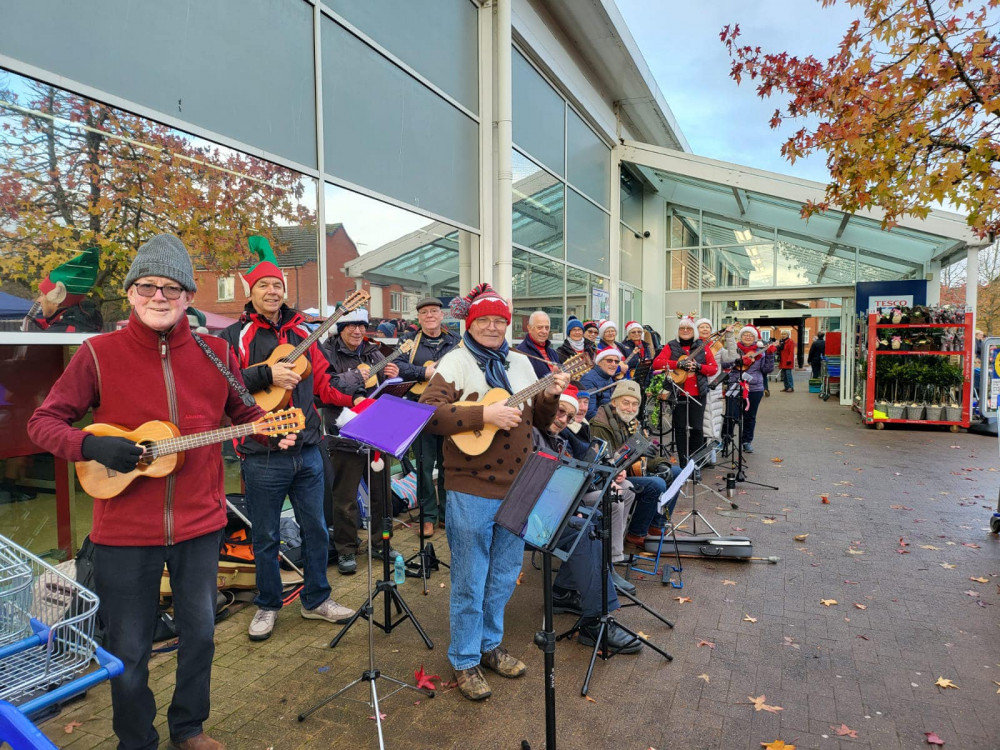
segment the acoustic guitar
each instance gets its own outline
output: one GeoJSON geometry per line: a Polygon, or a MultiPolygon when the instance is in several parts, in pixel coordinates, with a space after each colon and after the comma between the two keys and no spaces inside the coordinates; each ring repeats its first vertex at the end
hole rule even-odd
{"type": "Polygon", "coordinates": [[[711,334],[708,338],[704,339],[699,338],[690,347],[688,354],[683,354],[677,359],[678,366],[670,372],[670,376],[675,384],[682,386],[692,373],[684,367],[684,363],[695,356],[707,345],[724,334],[724,330],[711,334]]]}
{"type": "MultiPolygon", "coordinates": [[[[455,402],[454,406],[469,406],[480,405],[485,407],[494,403],[502,402],[509,407],[518,408],[535,395],[542,392],[552,384],[555,373],[551,373],[512,395],[502,388],[492,388],[478,401],[463,401],[455,402]]],[[[450,436],[458,448],[465,454],[470,456],[481,455],[491,446],[499,427],[485,423],[482,430],[471,430],[455,434],[450,436]]],[[[572,379],[576,379],[591,369],[592,365],[586,354],[582,353],[570,358],[558,366],[562,372],[568,373],[572,379]]]]}
{"type": "MultiPolygon", "coordinates": [[[[416,396],[420,396],[425,391],[429,384],[429,380],[427,381],[421,381],[410,388],[410,393],[416,396]]],[[[427,360],[422,366],[425,368],[436,363],[434,360],[427,360]]]]}
{"type": "MultiPolygon", "coordinates": [[[[304,379],[311,374],[311,364],[308,357],[302,357],[317,340],[323,335],[344,315],[364,305],[370,298],[370,294],[363,290],[355,290],[337,308],[334,313],[305,339],[297,345],[287,344],[278,344],[266,360],[253,366],[264,365],[272,366],[278,362],[292,364],[294,372],[304,379]]],[[[254,399],[259,406],[266,411],[272,411],[286,407],[291,399],[291,391],[272,384],[253,394],[254,399]]]]}
{"type": "Polygon", "coordinates": [[[112,424],[94,423],[83,429],[93,435],[122,437],[137,443],[144,448],[144,454],[133,471],[125,473],[117,472],[95,461],[75,461],[76,473],[85,492],[96,499],[109,499],[118,495],[138,477],[165,477],[178,471],[183,465],[184,451],[202,447],[253,434],[280,435],[299,432],[305,428],[305,418],[301,409],[293,408],[268,414],[254,422],[183,436],[175,425],[166,421],[149,421],[131,431],[112,424]]]}
{"type": "Polygon", "coordinates": [[[404,342],[399,346],[388,356],[374,365],[370,365],[366,363],[362,363],[358,365],[357,369],[366,379],[364,384],[366,389],[370,389],[376,387],[378,383],[377,376],[386,366],[397,359],[401,356],[410,352],[413,348],[413,341],[409,340],[404,342]]]}

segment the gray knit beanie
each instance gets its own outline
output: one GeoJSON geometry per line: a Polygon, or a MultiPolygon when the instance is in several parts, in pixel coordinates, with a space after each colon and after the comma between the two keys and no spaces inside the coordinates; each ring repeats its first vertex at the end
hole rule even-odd
{"type": "Polygon", "coordinates": [[[173,234],[164,233],[155,236],[142,245],[138,250],[125,279],[124,288],[128,290],[137,279],[147,276],[158,276],[172,279],[189,292],[197,292],[191,259],[182,241],[173,234]]]}

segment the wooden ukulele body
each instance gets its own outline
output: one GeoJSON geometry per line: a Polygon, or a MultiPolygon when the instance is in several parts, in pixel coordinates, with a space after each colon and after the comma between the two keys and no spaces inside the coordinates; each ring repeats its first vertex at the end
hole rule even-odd
{"type": "MultiPolygon", "coordinates": [[[[491,424],[484,424],[483,429],[458,433],[450,436],[456,445],[463,454],[471,456],[480,455],[488,450],[492,443],[499,428],[491,424]]],[[[486,406],[507,400],[512,395],[502,388],[491,388],[480,401],[455,401],[454,406],[486,406]]]]}
{"type": "MultiPolygon", "coordinates": [[[[75,468],[82,488],[90,496],[100,499],[107,499],[115,497],[137,478],[141,476],[158,478],[168,476],[183,467],[184,453],[176,453],[162,456],[148,462],[141,460],[131,472],[123,473],[117,472],[95,461],[85,461],[75,462],[75,468]]],[[[86,426],[84,431],[97,436],[122,437],[140,444],[180,437],[180,431],[175,425],[164,421],[150,421],[131,431],[115,425],[98,423],[86,426]]]]}
{"type": "MultiPolygon", "coordinates": [[[[253,394],[256,403],[263,409],[269,412],[284,408],[290,402],[292,391],[272,384],[253,394]]],[[[291,354],[296,347],[287,343],[278,345],[272,352],[266,360],[253,366],[265,365],[272,366],[291,354]]],[[[307,378],[312,373],[311,364],[307,353],[290,363],[293,371],[303,379],[307,378]]]]}

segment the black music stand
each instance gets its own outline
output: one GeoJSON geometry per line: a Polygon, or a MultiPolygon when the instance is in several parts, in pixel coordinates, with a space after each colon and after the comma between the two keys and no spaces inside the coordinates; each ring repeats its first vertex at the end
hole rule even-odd
{"type": "MultiPolygon", "coordinates": [[[[374,644],[374,627],[378,626],[387,633],[406,620],[410,620],[428,648],[434,648],[432,643],[399,593],[389,571],[389,538],[391,534],[391,515],[387,532],[383,517],[383,579],[373,585],[372,562],[372,536],[374,524],[369,522],[368,546],[368,599],[348,621],[329,645],[333,648],[360,616],[368,620],[369,666],[358,678],[297,716],[300,722],[320,708],[362,682],[369,682],[371,698],[365,705],[372,709],[380,747],[384,749],[384,742],[376,681],[381,678],[397,686],[386,698],[406,688],[434,698],[434,691],[420,688],[382,673],[375,667],[374,644]],[[385,623],[374,622],[372,599],[379,594],[384,594],[385,623]],[[393,603],[403,616],[393,623],[391,610],[393,603]]],[[[368,455],[370,498],[372,493],[372,458],[382,452],[400,458],[405,455],[410,445],[433,415],[435,408],[389,394],[388,389],[404,386],[403,393],[413,384],[397,382],[382,386],[374,395],[381,396],[340,430],[340,437],[355,441],[368,455]]],[[[375,470],[385,495],[383,507],[390,503],[389,466],[375,470]]]]}
{"type": "MultiPolygon", "coordinates": [[[[552,602],[552,557],[567,560],[584,534],[590,533],[591,509],[581,506],[583,496],[596,487],[603,493],[614,476],[612,467],[579,461],[542,452],[531,454],[505,497],[494,519],[495,523],[524,540],[525,544],[542,553],[544,618],[543,629],[535,633],[534,642],[544,653],[545,714],[546,718],[546,750],[556,750],[554,659],[556,638],[552,602]],[[578,533],[568,551],[557,547],[567,527],[578,533]]],[[[522,748],[531,748],[527,741],[522,741],[522,748]]]]}

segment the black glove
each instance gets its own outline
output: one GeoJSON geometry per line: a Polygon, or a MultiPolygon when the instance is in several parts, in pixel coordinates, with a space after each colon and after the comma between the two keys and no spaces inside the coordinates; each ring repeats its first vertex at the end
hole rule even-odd
{"type": "Polygon", "coordinates": [[[117,472],[126,473],[135,469],[144,451],[143,447],[132,441],[122,437],[87,435],[81,446],[81,451],[85,459],[95,461],[117,472]]]}

